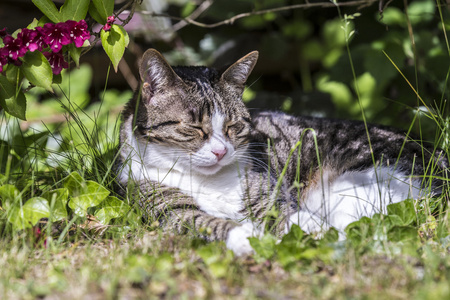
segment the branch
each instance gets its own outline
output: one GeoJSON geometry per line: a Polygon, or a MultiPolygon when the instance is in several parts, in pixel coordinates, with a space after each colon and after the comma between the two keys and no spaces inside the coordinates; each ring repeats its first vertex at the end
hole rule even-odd
{"type": "MultiPolygon", "coordinates": [[[[203,2],[202,2],[196,10],[189,15],[186,19],[193,20],[197,18],[213,4],[213,0],[207,0],[203,2]]],[[[176,31],[177,31],[189,24],[189,22],[185,20],[182,20],[177,23],[173,25],[173,30],[176,31]]]]}
{"type": "MultiPolygon", "coordinates": [[[[299,9],[305,9],[317,7],[323,8],[352,6],[367,7],[380,0],[357,0],[345,2],[335,2],[332,0],[331,1],[315,3],[309,3],[292,5],[269,9],[244,13],[239,14],[233,17],[216,23],[208,24],[195,21],[192,15],[186,18],[177,17],[166,14],[154,13],[156,12],[141,11],[142,14],[152,15],[150,16],[154,17],[164,17],[180,21],[179,23],[184,22],[200,27],[207,28],[213,28],[218,27],[224,25],[229,25],[233,24],[236,20],[250,16],[256,15],[260,15],[268,13],[279,12],[290,10],[299,9]]],[[[199,8],[203,5],[202,3],[199,8]]]]}

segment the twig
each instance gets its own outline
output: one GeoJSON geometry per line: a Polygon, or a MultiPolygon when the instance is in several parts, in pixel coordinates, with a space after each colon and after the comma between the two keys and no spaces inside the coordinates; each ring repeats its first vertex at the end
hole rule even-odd
{"type": "MultiPolygon", "coordinates": [[[[207,0],[203,2],[202,2],[197,9],[188,16],[187,19],[194,20],[197,18],[204,12],[213,4],[213,0],[207,0]]],[[[187,25],[189,24],[186,20],[182,20],[177,23],[173,25],[173,30],[176,31],[177,31],[183,28],[187,25]]]]}
{"type": "Polygon", "coordinates": [[[189,17],[185,18],[177,17],[166,14],[145,11],[141,11],[142,14],[152,15],[150,16],[154,17],[164,17],[185,22],[199,27],[208,28],[213,28],[218,27],[224,25],[229,25],[233,24],[236,20],[250,16],[276,12],[280,12],[289,10],[314,8],[315,7],[326,8],[340,6],[338,7],[351,6],[359,6],[360,8],[372,5],[374,3],[380,0],[354,0],[356,1],[340,2],[334,2],[326,1],[328,2],[311,3],[299,4],[280,7],[276,8],[250,12],[242,13],[228,19],[215,23],[209,24],[198,22],[189,17]]]}

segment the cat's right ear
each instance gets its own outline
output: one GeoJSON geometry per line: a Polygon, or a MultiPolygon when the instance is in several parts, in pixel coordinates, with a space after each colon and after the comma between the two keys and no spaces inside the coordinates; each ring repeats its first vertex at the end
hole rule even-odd
{"type": "Polygon", "coordinates": [[[157,92],[176,85],[180,84],[182,81],[178,76],[173,70],[169,64],[161,54],[157,50],[153,49],[148,49],[144,54],[140,62],[139,72],[141,79],[143,82],[142,90],[142,94],[144,98],[148,98],[157,92]]]}

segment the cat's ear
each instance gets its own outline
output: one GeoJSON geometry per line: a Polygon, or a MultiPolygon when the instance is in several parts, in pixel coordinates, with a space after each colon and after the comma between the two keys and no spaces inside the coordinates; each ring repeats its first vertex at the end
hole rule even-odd
{"type": "Polygon", "coordinates": [[[227,82],[243,87],[245,84],[258,59],[258,51],[253,51],[240,59],[223,72],[221,79],[227,82]]]}
{"type": "Polygon", "coordinates": [[[157,50],[153,49],[148,49],[144,54],[140,62],[139,72],[141,79],[143,82],[143,86],[142,90],[143,96],[151,96],[156,92],[176,85],[181,83],[182,81],[178,76],[173,70],[169,64],[161,54],[157,50]]]}

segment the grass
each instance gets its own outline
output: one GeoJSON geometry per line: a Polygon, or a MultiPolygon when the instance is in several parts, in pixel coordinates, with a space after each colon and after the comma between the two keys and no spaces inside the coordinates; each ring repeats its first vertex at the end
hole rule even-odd
{"type": "Polygon", "coordinates": [[[39,297],[80,299],[166,298],[225,298],[229,297],[247,299],[257,298],[352,299],[446,299],[450,294],[448,278],[450,270],[450,260],[447,249],[435,249],[436,245],[424,243],[422,256],[414,257],[402,254],[394,254],[395,248],[377,253],[356,253],[351,247],[327,264],[319,260],[301,264],[290,270],[286,270],[277,261],[265,260],[259,262],[252,257],[228,260],[231,254],[222,243],[194,246],[191,238],[176,236],[162,236],[156,231],[138,231],[124,239],[98,239],[94,241],[84,240],[51,248],[34,249],[21,246],[14,241],[3,244],[0,251],[0,264],[2,268],[0,275],[0,296],[4,299],[31,299],[39,297]],[[219,267],[225,268],[225,272],[218,272],[205,256],[205,252],[210,253],[209,259],[217,254],[219,267]]]}

